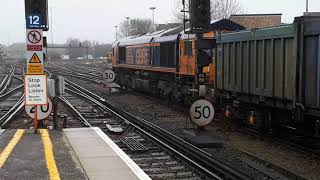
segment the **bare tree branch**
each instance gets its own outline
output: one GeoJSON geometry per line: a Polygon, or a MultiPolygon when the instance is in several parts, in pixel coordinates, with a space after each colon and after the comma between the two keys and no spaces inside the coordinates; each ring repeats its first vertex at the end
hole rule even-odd
{"type": "Polygon", "coordinates": [[[144,34],[151,31],[152,21],[149,19],[142,19],[136,18],[138,19],[132,19],[123,21],[120,25],[119,32],[120,37],[124,37],[131,36],[135,35],[144,34]]]}
{"type": "MultiPolygon", "coordinates": [[[[242,7],[238,0],[211,0],[211,14],[212,20],[228,19],[231,16],[229,15],[242,13],[244,12],[242,7]]],[[[180,11],[183,10],[182,1],[183,0],[176,0],[176,5],[173,13],[176,20],[181,22],[182,20],[183,22],[183,13],[180,11]]],[[[186,4],[186,9],[184,10],[189,10],[189,0],[185,0],[186,4]]],[[[188,13],[185,14],[188,15],[188,13]]],[[[185,17],[188,18],[188,17],[189,16],[185,17]]]]}

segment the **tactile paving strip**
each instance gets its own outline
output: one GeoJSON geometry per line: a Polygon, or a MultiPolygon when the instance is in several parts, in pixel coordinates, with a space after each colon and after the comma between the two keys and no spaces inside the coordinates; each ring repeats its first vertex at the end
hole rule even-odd
{"type": "Polygon", "coordinates": [[[146,151],[149,149],[146,147],[134,138],[128,137],[120,139],[122,143],[123,142],[131,151],[146,151]]]}

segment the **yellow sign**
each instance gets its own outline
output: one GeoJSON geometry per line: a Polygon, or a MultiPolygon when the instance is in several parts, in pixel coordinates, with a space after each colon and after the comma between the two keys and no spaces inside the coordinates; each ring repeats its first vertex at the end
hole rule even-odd
{"type": "Polygon", "coordinates": [[[42,63],[40,59],[36,53],[34,53],[31,58],[29,62],[30,63],[42,63]]]}
{"type": "Polygon", "coordinates": [[[43,54],[43,52],[32,52],[28,51],[27,54],[27,74],[30,75],[39,75],[44,74],[43,54]]]}
{"type": "Polygon", "coordinates": [[[44,74],[44,69],[43,64],[28,64],[28,74],[30,74],[39,75],[44,74]]]}

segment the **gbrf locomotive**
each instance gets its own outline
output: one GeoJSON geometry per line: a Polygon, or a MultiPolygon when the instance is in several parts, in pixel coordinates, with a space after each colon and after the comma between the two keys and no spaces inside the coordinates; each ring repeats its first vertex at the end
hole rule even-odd
{"type": "Polygon", "coordinates": [[[117,82],[121,85],[135,89],[178,100],[184,101],[191,96],[193,91],[198,92],[198,74],[203,75],[202,83],[205,85],[213,85],[214,75],[213,63],[212,59],[213,55],[213,47],[211,42],[213,38],[210,34],[202,40],[198,40],[195,35],[189,35],[182,33],[182,27],[173,29],[155,32],[140,36],[125,38],[117,42],[113,47],[113,57],[112,62],[113,68],[117,76],[117,82]],[[203,46],[197,51],[195,46],[203,46]]]}

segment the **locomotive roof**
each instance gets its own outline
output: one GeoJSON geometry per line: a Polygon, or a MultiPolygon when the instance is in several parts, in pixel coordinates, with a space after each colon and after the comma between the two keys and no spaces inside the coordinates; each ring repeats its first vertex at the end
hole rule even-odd
{"type": "MultiPolygon", "coordinates": [[[[183,29],[183,25],[178,27],[159,31],[152,32],[145,34],[133,36],[126,37],[115,42],[114,45],[117,46],[126,46],[142,44],[156,43],[167,42],[172,42],[177,41],[179,37],[183,40],[195,39],[197,35],[193,34],[188,34],[184,33],[183,29]]],[[[211,24],[211,30],[214,31],[224,30],[235,31],[243,30],[245,28],[227,19],[222,19],[211,24]]]]}
{"type": "Polygon", "coordinates": [[[115,43],[116,44],[119,46],[125,46],[141,44],[146,44],[156,42],[160,42],[173,41],[177,39],[181,31],[182,27],[176,27],[178,28],[167,29],[169,30],[164,30],[148,33],[143,35],[133,36],[127,37],[120,40],[115,43]]]}

